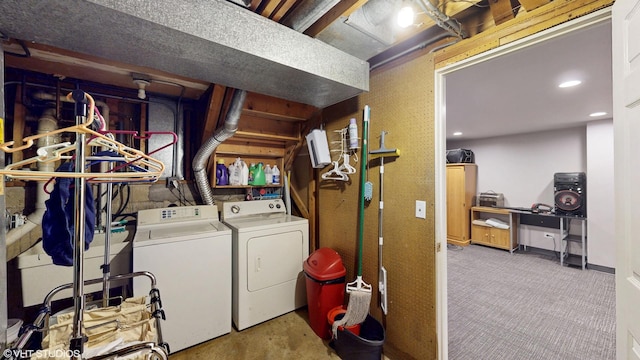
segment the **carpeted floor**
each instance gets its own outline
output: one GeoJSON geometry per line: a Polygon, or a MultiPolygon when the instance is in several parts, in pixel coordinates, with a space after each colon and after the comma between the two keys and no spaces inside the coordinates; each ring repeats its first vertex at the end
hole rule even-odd
{"type": "Polygon", "coordinates": [[[460,250],[448,249],[448,304],[449,360],[474,360],[478,359],[505,360],[551,360],[555,359],[572,360],[615,360],[615,275],[602,272],[561,266],[558,259],[533,253],[516,252],[512,255],[506,251],[475,245],[471,245],[460,250]]]}

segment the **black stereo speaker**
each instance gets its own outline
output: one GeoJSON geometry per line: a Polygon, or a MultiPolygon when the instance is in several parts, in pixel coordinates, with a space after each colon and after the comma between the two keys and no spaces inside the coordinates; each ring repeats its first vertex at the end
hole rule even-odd
{"type": "Polygon", "coordinates": [[[560,215],[564,215],[586,217],[586,175],[582,172],[576,172],[572,173],[554,173],[554,188],[555,214],[560,215]]]}

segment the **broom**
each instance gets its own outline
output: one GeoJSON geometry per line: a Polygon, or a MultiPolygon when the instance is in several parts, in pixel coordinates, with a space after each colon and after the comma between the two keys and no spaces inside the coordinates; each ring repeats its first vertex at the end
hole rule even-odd
{"type": "MultiPolygon", "coordinates": [[[[349,301],[346,313],[343,318],[334,322],[332,327],[333,333],[333,337],[337,338],[337,330],[339,326],[350,326],[362,323],[366,318],[369,312],[371,298],[372,296],[372,288],[370,284],[365,283],[362,279],[363,246],[364,226],[365,180],[365,172],[367,148],[367,138],[363,135],[363,142],[361,160],[361,177],[359,203],[358,249],[357,272],[357,276],[356,280],[347,284],[346,289],[349,296],[349,301]]],[[[369,125],[370,109],[367,104],[364,109],[363,134],[367,134],[369,125]]]]}

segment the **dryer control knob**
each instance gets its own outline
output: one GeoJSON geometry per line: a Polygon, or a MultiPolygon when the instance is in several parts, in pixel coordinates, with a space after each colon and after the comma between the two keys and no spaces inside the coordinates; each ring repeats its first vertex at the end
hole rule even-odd
{"type": "Polygon", "coordinates": [[[270,203],[269,206],[270,209],[273,209],[274,207],[273,203],[270,203]]]}
{"type": "Polygon", "coordinates": [[[237,205],[233,205],[231,208],[232,213],[237,214],[240,212],[240,207],[237,205]]]}
{"type": "Polygon", "coordinates": [[[280,204],[276,204],[276,208],[279,209],[281,208],[281,205],[280,204]]]}

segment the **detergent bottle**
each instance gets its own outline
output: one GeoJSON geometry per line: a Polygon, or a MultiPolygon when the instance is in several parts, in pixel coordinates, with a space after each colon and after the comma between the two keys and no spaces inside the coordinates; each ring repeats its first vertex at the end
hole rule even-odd
{"type": "Polygon", "coordinates": [[[241,161],[241,185],[248,185],[249,173],[249,169],[244,161],[241,161]]]}
{"type": "Polygon", "coordinates": [[[273,183],[273,176],[271,166],[268,164],[267,164],[264,171],[265,175],[265,180],[267,185],[269,185],[273,183]]]}
{"type": "Polygon", "coordinates": [[[228,185],[229,183],[229,179],[227,167],[225,166],[224,161],[223,159],[218,159],[217,165],[216,168],[216,185],[228,185]]]}
{"type": "Polygon", "coordinates": [[[251,163],[249,167],[248,184],[249,185],[254,185],[255,174],[256,168],[257,168],[255,163],[251,163]]]}
{"type": "Polygon", "coordinates": [[[231,164],[230,164],[228,168],[228,181],[230,185],[239,185],[240,183],[240,178],[236,171],[236,167],[235,162],[231,164]]]}
{"type": "Polygon", "coordinates": [[[261,186],[266,185],[265,173],[263,167],[264,163],[260,162],[256,165],[256,167],[254,171],[253,185],[257,186],[261,186]]]}

